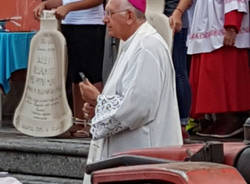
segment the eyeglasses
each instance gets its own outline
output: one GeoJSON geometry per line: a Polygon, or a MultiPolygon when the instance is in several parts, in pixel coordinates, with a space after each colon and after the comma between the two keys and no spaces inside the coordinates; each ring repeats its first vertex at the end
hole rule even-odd
{"type": "Polygon", "coordinates": [[[125,9],[123,10],[112,11],[110,10],[105,10],[104,15],[108,17],[110,17],[114,14],[121,13],[129,10],[130,9],[125,9]]]}

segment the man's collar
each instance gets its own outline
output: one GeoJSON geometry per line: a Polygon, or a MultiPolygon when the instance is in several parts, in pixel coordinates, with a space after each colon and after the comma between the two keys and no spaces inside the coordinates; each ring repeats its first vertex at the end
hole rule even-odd
{"type": "Polygon", "coordinates": [[[136,31],[125,41],[124,42],[122,46],[122,50],[125,51],[127,50],[130,45],[132,41],[138,33],[140,33],[144,28],[144,27],[148,25],[148,23],[146,20],[144,23],[140,25],[136,31]]]}

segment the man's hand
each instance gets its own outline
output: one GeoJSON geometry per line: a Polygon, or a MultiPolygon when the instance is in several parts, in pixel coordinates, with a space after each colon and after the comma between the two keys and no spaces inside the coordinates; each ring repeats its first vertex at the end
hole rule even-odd
{"type": "Polygon", "coordinates": [[[169,19],[170,23],[170,25],[174,33],[177,32],[179,32],[182,28],[182,14],[179,10],[175,10],[172,15],[171,15],[169,19]]]}
{"type": "Polygon", "coordinates": [[[237,35],[236,29],[232,27],[228,27],[230,28],[226,28],[226,30],[224,38],[224,43],[223,41],[224,46],[234,46],[236,37],[237,35]]]}
{"type": "Polygon", "coordinates": [[[46,1],[42,2],[37,6],[34,8],[33,12],[35,19],[39,20],[39,19],[41,15],[43,10],[46,9],[46,1]]]}
{"type": "Polygon", "coordinates": [[[56,18],[60,20],[64,19],[67,14],[68,14],[70,10],[67,6],[67,5],[63,6],[59,6],[56,10],[55,13],[56,18]]]}
{"type": "Polygon", "coordinates": [[[83,100],[93,106],[95,106],[97,102],[97,98],[100,93],[97,88],[93,85],[87,80],[86,81],[79,83],[80,90],[81,94],[83,100]]]}
{"type": "Polygon", "coordinates": [[[92,105],[88,103],[84,103],[82,110],[84,114],[84,119],[89,120],[93,118],[95,114],[95,106],[92,105]]]}

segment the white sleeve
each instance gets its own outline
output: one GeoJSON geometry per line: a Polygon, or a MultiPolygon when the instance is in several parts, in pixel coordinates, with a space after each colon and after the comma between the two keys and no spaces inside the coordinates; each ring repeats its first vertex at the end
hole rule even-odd
{"type": "Polygon", "coordinates": [[[116,121],[113,117],[118,110],[119,110],[122,103],[124,99],[124,97],[117,95],[113,96],[109,96],[99,95],[97,100],[97,104],[95,112],[95,116],[92,120],[92,123],[91,132],[93,136],[93,139],[96,139],[108,136],[110,136],[119,132],[127,128],[125,127],[127,126],[123,126],[122,123],[117,120],[116,121]]]}
{"type": "Polygon", "coordinates": [[[157,113],[160,101],[164,75],[160,65],[159,58],[154,57],[150,51],[145,50],[138,52],[134,58],[134,64],[128,69],[126,69],[126,76],[124,76],[121,82],[122,90],[113,96],[108,96],[100,95],[98,98],[95,117],[92,119],[92,123],[91,132],[93,136],[93,139],[97,139],[110,136],[122,131],[129,129],[135,129],[140,127],[153,121],[157,113]]]}
{"type": "MultiPolygon", "coordinates": [[[[228,13],[232,11],[237,10],[237,11],[247,13],[248,11],[248,6],[249,0],[224,0],[225,9],[223,10],[225,11],[224,14],[228,13]]],[[[218,0],[220,1],[222,0],[218,0]]]]}

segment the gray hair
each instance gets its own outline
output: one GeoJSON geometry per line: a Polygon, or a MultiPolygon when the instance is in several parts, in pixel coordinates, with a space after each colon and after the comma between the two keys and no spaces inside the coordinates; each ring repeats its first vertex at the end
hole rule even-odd
{"type": "Polygon", "coordinates": [[[136,8],[127,0],[121,0],[120,8],[123,9],[128,9],[135,13],[136,18],[138,19],[145,20],[146,18],[145,19],[145,14],[136,8]]]}

